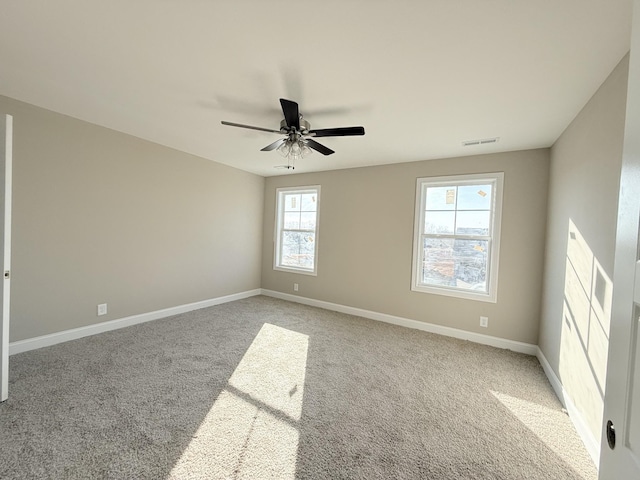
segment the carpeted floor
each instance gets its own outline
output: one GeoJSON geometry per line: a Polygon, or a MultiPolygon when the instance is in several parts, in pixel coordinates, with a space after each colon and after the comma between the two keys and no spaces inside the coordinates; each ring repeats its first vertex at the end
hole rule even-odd
{"type": "Polygon", "coordinates": [[[596,479],[596,470],[550,386],[536,358],[520,354],[270,298],[259,296],[13,356],[10,365],[10,399],[0,406],[0,479],[169,479],[298,479],[596,479]]]}

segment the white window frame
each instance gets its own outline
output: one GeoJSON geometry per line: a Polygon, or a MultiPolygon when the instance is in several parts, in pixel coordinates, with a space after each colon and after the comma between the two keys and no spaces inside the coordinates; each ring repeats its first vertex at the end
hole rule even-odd
{"type": "Polygon", "coordinates": [[[313,186],[285,187],[276,189],[276,207],[274,237],[274,270],[317,276],[318,256],[319,223],[320,217],[320,201],[321,189],[320,185],[311,185],[313,186]],[[312,193],[316,194],[316,215],[315,230],[297,230],[295,231],[312,232],[315,234],[314,248],[314,257],[313,268],[311,269],[281,265],[282,243],[283,232],[293,230],[283,228],[285,204],[283,200],[285,195],[292,193],[302,194],[307,193],[312,193]]]}
{"type": "Polygon", "coordinates": [[[474,174],[417,178],[416,190],[413,257],[411,291],[442,295],[474,300],[497,303],[498,271],[504,175],[503,171],[494,173],[474,174]],[[461,235],[452,234],[441,235],[424,233],[426,202],[426,191],[428,187],[447,186],[463,186],[489,183],[493,185],[492,205],[490,223],[490,232],[488,236],[461,235]],[[487,292],[480,292],[454,287],[429,285],[422,283],[423,246],[423,238],[428,237],[434,238],[439,236],[445,238],[464,238],[488,240],[488,245],[487,279],[488,285],[487,292]]]}

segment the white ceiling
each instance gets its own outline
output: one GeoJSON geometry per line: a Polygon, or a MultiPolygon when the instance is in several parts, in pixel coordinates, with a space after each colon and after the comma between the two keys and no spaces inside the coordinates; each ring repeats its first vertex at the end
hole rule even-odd
{"type": "Polygon", "coordinates": [[[551,146],[629,49],[631,0],[325,0],[319,1],[233,0],[0,0],[0,94],[265,176],[283,174],[273,166],[284,163],[278,153],[258,151],[279,137],[275,134],[222,126],[221,120],[277,129],[282,118],[279,97],[295,100],[313,129],[359,125],[365,126],[366,136],[318,139],[337,153],[327,157],[316,152],[297,163],[295,173],[551,146]],[[500,136],[498,144],[462,148],[461,141],[500,136]]]}

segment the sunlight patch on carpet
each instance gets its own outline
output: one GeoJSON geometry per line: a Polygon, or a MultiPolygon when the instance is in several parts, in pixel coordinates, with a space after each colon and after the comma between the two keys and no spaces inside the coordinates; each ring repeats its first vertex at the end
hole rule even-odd
{"type": "Polygon", "coordinates": [[[590,460],[578,438],[574,435],[565,435],[569,425],[564,428],[555,428],[555,426],[570,422],[567,415],[560,408],[555,409],[495,391],[491,391],[492,395],[498,400],[525,426],[533,433],[562,460],[573,469],[588,478],[584,466],[590,464],[590,460]],[[576,455],[576,452],[582,452],[582,455],[576,455]]]}
{"type": "Polygon", "coordinates": [[[221,393],[194,435],[192,440],[170,473],[169,478],[267,478],[295,479],[297,451],[299,437],[298,424],[301,416],[308,345],[308,336],[269,324],[264,324],[229,380],[227,387],[221,393]]]}

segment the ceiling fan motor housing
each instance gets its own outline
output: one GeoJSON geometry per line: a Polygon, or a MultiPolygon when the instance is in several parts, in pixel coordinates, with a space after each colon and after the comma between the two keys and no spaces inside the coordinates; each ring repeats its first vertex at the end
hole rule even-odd
{"type": "MultiPolygon", "coordinates": [[[[300,116],[299,122],[300,126],[299,133],[306,134],[310,129],[310,123],[304,119],[300,116]]],[[[284,118],[280,123],[280,131],[283,133],[292,133],[292,129],[288,126],[286,121],[284,118]]]]}

